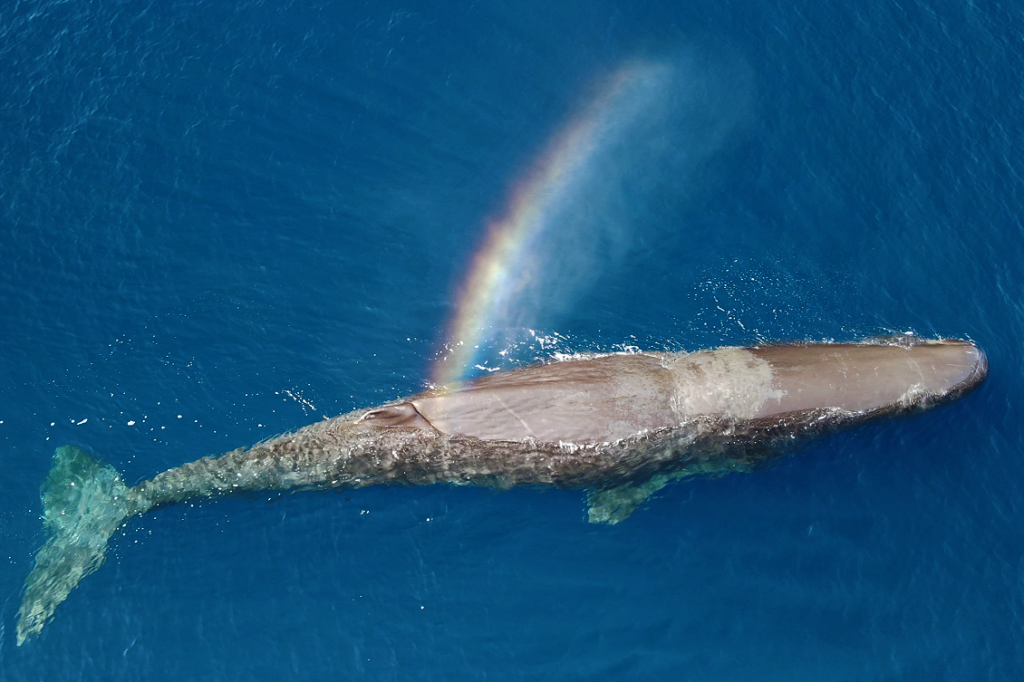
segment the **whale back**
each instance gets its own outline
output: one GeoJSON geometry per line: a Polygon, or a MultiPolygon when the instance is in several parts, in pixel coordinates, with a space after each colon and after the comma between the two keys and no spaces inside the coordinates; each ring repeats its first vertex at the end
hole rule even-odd
{"type": "Polygon", "coordinates": [[[968,391],[983,380],[988,367],[983,353],[971,343],[959,341],[915,342],[907,343],[773,345],[751,348],[727,348],[689,353],[619,354],[561,361],[493,374],[445,390],[423,393],[407,401],[429,425],[443,434],[474,437],[485,440],[534,440],[546,442],[587,443],[612,442],[654,430],[677,427],[693,419],[712,418],[740,422],[826,410],[859,415],[899,411],[968,391]]]}
{"type": "Polygon", "coordinates": [[[410,399],[416,408],[433,427],[446,434],[471,436],[486,440],[519,440],[530,438],[547,442],[610,442],[648,430],[662,428],[678,421],[670,400],[673,388],[672,378],[657,355],[621,354],[582,359],[573,359],[488,375],[445,391],[425,393],[410,399]]]}

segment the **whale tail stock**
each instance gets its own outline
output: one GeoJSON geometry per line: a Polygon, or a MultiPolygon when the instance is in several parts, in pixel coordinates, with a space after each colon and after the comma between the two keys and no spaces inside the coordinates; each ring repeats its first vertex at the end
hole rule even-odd
{"type": "Polygon", "coordinates": [[[129,518],[140,511],[118,471],[77,447],[66,445],[56,449],[53,468],[41,488],[45,528],[49,537],[36,556],[34,566],[26,581],[17,627],[17,645],[40,633],[58,606],[81,580],[102,566],[109,538],[129,518]]]}

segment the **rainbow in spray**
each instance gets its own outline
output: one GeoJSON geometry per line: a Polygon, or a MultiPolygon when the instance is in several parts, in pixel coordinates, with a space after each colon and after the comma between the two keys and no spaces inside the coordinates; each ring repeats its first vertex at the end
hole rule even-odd
{"type": "Polygon", "coordinates": [[[507,334],[522,316],[517,308],[536,303],[523,297],[524,292],[558,276],[558,259],[550,253],[552,232],[563,227],[565,214],[588,188],[589,178],[605,159],[605,152],[643,116],[652,99],[664,88],[666,65],[647,62],[634,62],[617,70],[598,91],[596,96],[549,142],[530,172],[513,190],[500,218],[487,226],[487,234],[471,263],[468,275],[459,291],[455,313],[447,329],[448,352],[435,363],[432,379],[439,388],[459,381],[474,364],[481,347],[492,338],[507,334]]]}

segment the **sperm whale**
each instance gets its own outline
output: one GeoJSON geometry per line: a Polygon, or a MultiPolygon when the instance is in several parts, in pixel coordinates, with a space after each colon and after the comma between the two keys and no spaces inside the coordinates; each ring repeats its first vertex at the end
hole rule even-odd
{"type": "Polygon", "coordinates": [[[853,343],[808,343],[719,348],[688,353],[647,352],[580,357],[499,372],[464,383],[329,419],[249,447],[187,463],[129,487],[114,468],[73,445],[57,448],[52,469],[41,490],[48,539],[38,552],[25,585],[17,628],[17,644],[38,635],[79,581],[102,566],[109,537],[131,518],[166,505],[251,491],[295,491],[378,485],[472,484],[497,488],[531,485],[586,490],[591,522],[619,523],[666,483],[689,476],[751,470],[802,440],[886,416],[912,412],[960,397],[983,383],[988,371],[986,355],[973,343],[957,340],[927,340],[906,336],[853,343]]]}

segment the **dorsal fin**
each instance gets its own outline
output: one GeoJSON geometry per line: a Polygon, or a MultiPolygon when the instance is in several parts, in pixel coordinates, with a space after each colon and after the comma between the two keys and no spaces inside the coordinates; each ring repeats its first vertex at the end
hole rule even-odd
{"type": "Polygon", "coordinates": [[[358,421],[371,423],[375,426],[386,427],[399,427],[435,430],[431,424],[420,414],[412,403],[406,402],[376,408],[365,413],[358,421]]]}

